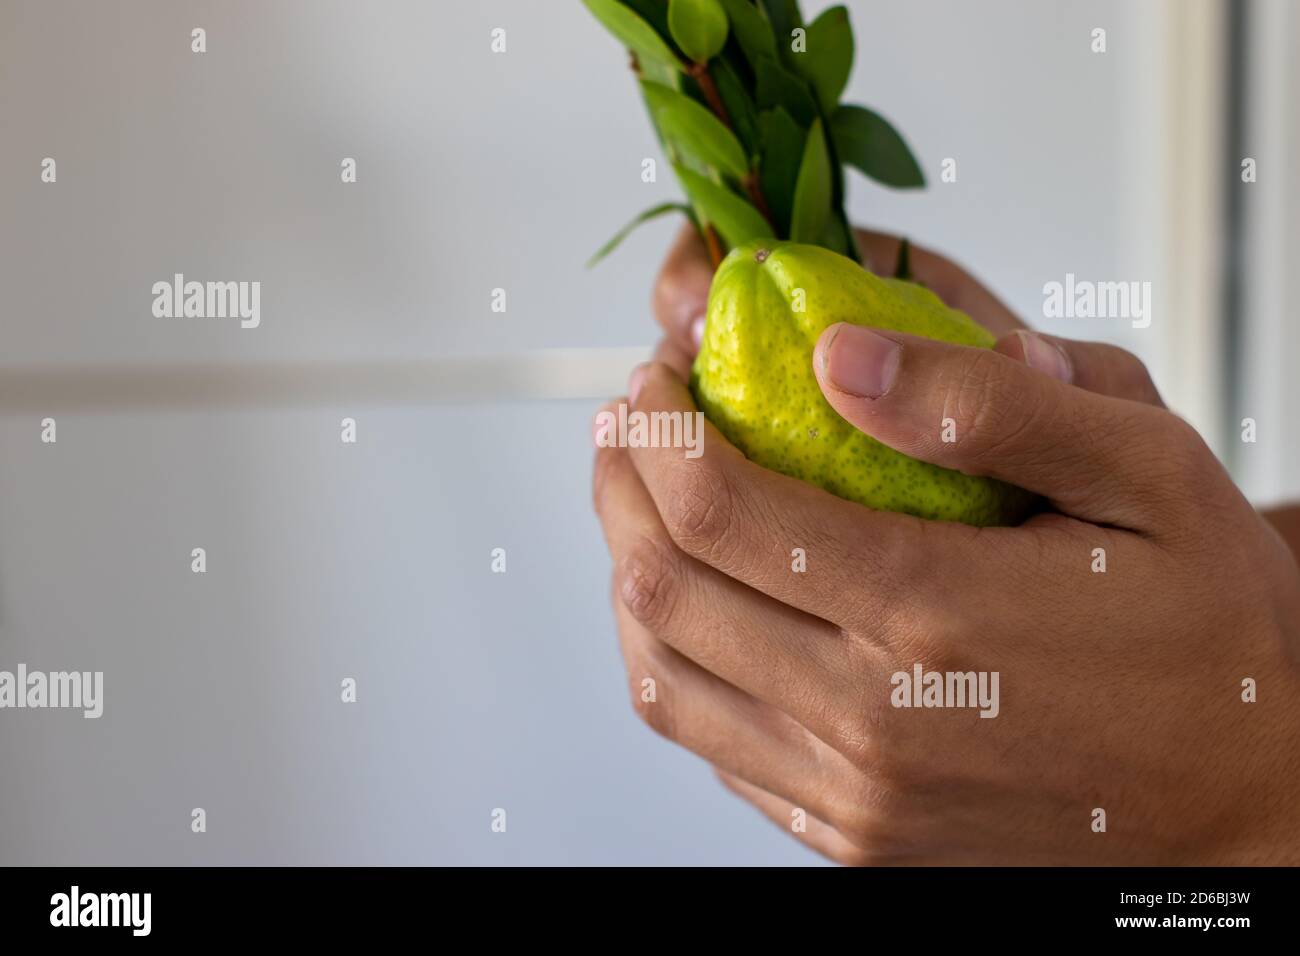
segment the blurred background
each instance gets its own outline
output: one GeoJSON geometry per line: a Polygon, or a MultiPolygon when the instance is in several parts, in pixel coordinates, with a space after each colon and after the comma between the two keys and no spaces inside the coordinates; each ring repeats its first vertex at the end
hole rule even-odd
{"type": "MultiPolygon", "coordinates": [[[[104,717],[61,711],[0,711],[0,864],[805,864],[818,860],[722,790],[704,763],[654,736],[631,713],[609,605],[609,560],[589,504],[589,417],[657,338],[648,303],[654,272],[677,223],[650,224],[593,272],[582,265],[611,232],[645,206],[679,196],[670,174],[643,184],[641,159],[661,156],[620,50],[578,2],[209,2],[0,1],[0,669],[104,671],[104,717]],[[179,272],[195,280],[260,280],[262,326],[242,331],[236,319],[155,319],[150,286],[179,272]],[[254,367],[321,381],[323,398],[286,403],[224,393],[185,399],[188,377],[254,367]],[[330,392],[330,377],[390,360],[430,361],[426,400],[397,399],[374,383],[330,392]],[[131,405],[70,400],[68,385],[113,369],[146,384],[131,405]],[[480,381],[491,357],[510,357],[520,381],[480,381]],[[341,418],[357,419],[357,444],[340,442],[341,418]],[[357,183],[340,183],[342,158],[357,159],[357,183]],[[190,53],[192,28],[207,30],[207,53],[190,53]],[[57,418],[57,444],[39,440],[45,416],[57,418]],[[490,573],[492,549],[507,549],[507,573],[490,573]],[[357,703],[340,703],[340,681],[357,680],[357,703]],[[57,184],[40,182],[43,158],[57,160],[57,184]],[[191,573],[194,547],[207,550],[207,573],[191,573]],[[194,807],[207,811],[207,833],[190,832],[194,807]],[[507,52],[490,52],[492,29],[506,29],[507,52]],[[491,832],[493,809],[507,810],[507,833],[491,832]],[[494,288],[507,290],[507,312],[490,310],[494,288]]],[[[905,234],[962,262],[1029,321],[1061,335],[1115,341],[1142,356],[1170,404],[1193,421],[1259,504],[1300,494],[1294,295],[1300,192],[1290,174],[1300,120],[1294,58],[1300,10],[1286,2],[850,1],[859,52],[847,96],[888,116],[912,144],[931,184],[924,192],[892,192],[849,174],[854,221],[905,234]],[[1149,329],[1116,319],[1042,319],[1043,285],[1069,274],[1097,281],[1151,281],[1155,308],[1149,329]],[[1257,420],[1258,442],[1240,442],[1241,418],[1257,420]],[[939,182],[943,159],[957,159],[958,182],[939,182]],[[1241,182],[1245,157],[1256,160],[1257,182],[1241,182]],[[1106,29],[1106,53],[1092,52],[1093,29],[1106,29]]]]}

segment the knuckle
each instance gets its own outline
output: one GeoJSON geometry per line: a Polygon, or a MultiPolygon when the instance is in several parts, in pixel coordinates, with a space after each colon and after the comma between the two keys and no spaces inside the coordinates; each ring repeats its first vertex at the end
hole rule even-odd
{"type": "Polygon", "coordinates": [[[698,461],[679,466],[677,475],[672,483],[665,521],[672,540],[689,553],[699,555],[716,555],[731,535],[735,516],[735,493],[724,473],[708,465],[702,465],[698,461]]]}
{"type": "Polygon", "coordinates": [[[862,716],[854,732],[852,749],[846,754],[850,762],[863,776],[862,787],[853,794],[856,806],[875,806],[879,800],[878,788],[901,777],[900,728],[893,726],[892,707],[881,705],[878,713],[862,716]]]}
{"type": "Polygon", "coordinates": [[[1078,385],[1089,390],[1149,403],[1160,404],[1159,396],[1147,366],[1137,355],[1121,347],[1108,343],[1089,343],[1080,344],[1075,356],[1078,385]]]}
{"type": "MultiPolygon", "coordinates": [[[[889,676],[891,680],[900,672],[911,674],[915,665],[920,664],[924,671],[945,671],[953,668],[959,662],[954,659],[952,643],[954,638],[944,636],[944,631],[955,627],[948,618],[951,613],[949,609],[932,608],[918,612],[912,626],[898,630],[889,648],[893,665],[889,676]]],[[[882,722],[887,718],[882,714],[882,722]]],[[[893,712],[890,707],[886,713],[893,712]]]]}
{"type": "Polygon", "coordinates": [[[1153,510],[1169,525],[1178,525],[1187,514],[1196,514],[1201,528],[1214,517],[1214,510],[1206,508],[1207,497],[1220,490],[1216,475],[1221,474],[1216,458],[1197,430],[1183,419],[1170,413],[1165,413],[1163,442],[1154,448],[1145,442],[1149,463],[1145,471],[1144,482],[1152,488],[1161,488],[1161,495],[1152,497],[1161,504],[1153,510]]]}
{"type": "Polygon", "coordinates": [[[971,348],[960,350],[958,359],[952,363],[945,383],[949,391],[949,399],[956,411],[965,412],[967,418],[971,411],[986,404],[989,395],[997,392],[1007,379],[1006,370],[1009,366],[1004,358],[988,349],[971,348]]]}
{"type": "Polygon", "coordinates": [[[1144,361],[1134,354],[1124,349],[1116,347],[1119,358],[1117,364],[1121,381],[1125,388],[1125,392],[1129,394],[1148,396],[1156,396],[1157,392],[1149,370],[1144,361]]]}
{"type": "Polygon", "coordinates": [[[893,864],[914,856],[917,849],[927,841],[925,817],[917,812],[918,797],[931,789],[901,783],[886,773],[864,771],[844,791],[846,802],[838,808],[838,828],[857,849],[863,865],[884,865],[893,864]]]}
{"type": "Polygon", "coordinates": [[[943,383],[944,417],[956,423],[958,444],[967,460],[1002,456],[1016,448],[1021,438],[1032,425],[1035,405],[1018,396],[1008,373],[1009,362],[986,349],[969,349],[945,377],[943,383]]]}
{"type": "Polygon", "coordinates": [[[908,523],[862,529],[851,527],[842,530],[840,539],[826,542],[823,549],[842,564],[848,562],[861,571],[863,586],[836,593],[836,600],[842,609],[843,624],[854,645],[871,655],[880,648],[891,645],[920,627],[927,611],[939,605],[939,590],[956,563],[965,559],[949,553],[951,538],[946,530],[929,522],[917,519],[908,523]]]}
{"type": "Polygon", "coordinates": [[[1172,452],[1184,466],[1193,466],[1199,470],[1212,455],[1200,433],[1187,420],[1172,414],[1169,436],[1172,452]]]}
{"type": "Polygon", "coordinates": [[[1164,487],[1171,498],[1178,497],[1174,493],[1182,490],[1195,495],[1209,473],[1208,464],[1215,459],[1198,432],[1185,420],[1171,413],[1157,411],[1132,428],[1130,445],[1136,454],[1141,455],[1146,464],[1141,470],[1143,481],[1157,487],[1164,487]]]}
{"type": "Polygon", "coordinates": [[[618,589],[621,600],[636,620],[653,631],[664,628],[673,617],[680,582],[678,564],[668,547],[649,538],[644,538],[626,554],[620,562],[617,574],[618,589]]]}
{"type": "MultiPolygon", "coordinates": [[[[935,601],[934,583],[942,578],[936,573],[944,569],[935,552],[901,541],[895,544],[887,543],[876,550],[862,547],[855,558],[867,572],[863,578],[871,584],[854,593],[840,595],[855,638],[859,639],[865,652],[870,652],[908,640],[924,622],[935,601]]],[[[926,534],[927,524],[917,524],[918,535],[926,534]]]]}
{"type": "Polygon", "coordinates": [[[861,771],[871,771],[881,763],[882,754],[881,739],[874,726],[868,726],[870,719],[864,718],[850,723],[842,723],[834,727],[836,738],[836,748],[847,757],[850,764],[861,771]]]}
{"type": "Polygon", "coordinates": [[[891,725],[894,712],[888,701],[891,686],[886,675],[882,673],[874,682],[882,688],[882,693],[869,695],[870,700],[851,714],[828,715],[827,725],[835,739],[829,742],[847,759],[848,764],[870,779],[881,779],[887,777],[889,769],[894,765],[891,743],[894,738],[894,731],[891,725]]]}
{"type": "Polygon", "coordinates": [[[846,794],[850,801],[839,813],[840,821],[837,826],[853,846],[851,853],[859,865],[876,865],[888,862],[897,857],[899,848],[894,837],[900,823],[889,798],[883,795],[881,787],[865,776],[861,781],[849,787],[846,794]]]}

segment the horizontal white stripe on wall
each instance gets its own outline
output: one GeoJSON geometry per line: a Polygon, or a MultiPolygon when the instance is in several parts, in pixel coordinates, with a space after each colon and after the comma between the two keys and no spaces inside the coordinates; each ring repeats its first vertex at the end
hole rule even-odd
{"type": "Polygon", "coordinates": [[[631,368],[652,354],[648,347],[551,349],[511,355],[355,362],[341,362],[30,368],[0,370],[0,413],[72,410],[82,411],[152,408],[252,407],[281,405],[402,404],[601,399],[623,395],[631,368]]]}

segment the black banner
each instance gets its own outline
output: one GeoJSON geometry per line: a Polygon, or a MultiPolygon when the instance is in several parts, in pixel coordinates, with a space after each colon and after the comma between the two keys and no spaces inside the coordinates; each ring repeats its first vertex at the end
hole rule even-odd
{"type": "Polygon", "coordinates": [[[786,930],[802,935],[850,931],[872,940],[882,928],[914,934],[917,945],[963,938],[975,943],[1044,938],[1106,938],[1185,942],[1197,936],[1230,946],[1239,934],[1293,932],[1297,869],[1067,869],[733,870],[241,869],[12,869],[0,870],[4,886],[0,911],[6,941],[76,935],[78,944],[144,940],[188,942],[403,940],[416,930],[461,928],[492,935],[562,930],[569,938],[634,939],[649,933],[665,945],[679,934],[722,934],[730,943],[786,930]]]}

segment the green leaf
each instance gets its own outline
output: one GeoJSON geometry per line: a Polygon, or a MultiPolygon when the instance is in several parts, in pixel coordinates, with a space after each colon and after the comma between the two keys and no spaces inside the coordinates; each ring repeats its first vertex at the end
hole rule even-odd
{"type": "Polygon", "coordinates": [[[855,244],[841,215],[837,212],[829,217],[821,240],[818,244],[860,262],[855,244]]]}
{"type": "Polygon", "coordinates": [[[727,61],[721,58],[714,61],[709,68],[732,127],[742,146],[749,155],[758,154],[760,147],[756,107],[748,91],[727,61]]]}
{"type": "Polygon", "coordinates": [[[726,42],[728,34],[728,19],[725,11],[718,0],[669,0],[668,15],[669,28],[674,40],[688,58],[698,63],[705,63],[721,51],[726,42]]]}
{"type": "Polygon", "coordinates": [[[677,164],[676,172],[695,208],[701,223],[712,225],[726,244],[732,248],[754,239],[774,238],[771,228],[763,217],[753,206],[723,186],[693,172],[677,164]]]}
{"type": "Polygon", "coordinates": [[[756,101],[760,110],[781,107],[803,128],[807,128],[818,115],[816,103],[806,84],[796,75],[787,70],[772,58],[764,57],[756,66],[756,101]]]}
{"type": "MultiPolygon", "coordinates": [[[[641,78],[677,89],[681,87],[684,76],[680,53],[674,49],[675,55],[669,63],[638,57],[641,78]]],[[[667,20],[667,5],[661,0],[620,0],[623,4],[629,7],[651,26],[668,47],[673,48],[667,20]]]]}
{"type": "Polygon", "coordinates": [[[880,183],[899,188],[923,187],[925,183],[924,175],[908,146],[890,123],[873,111],[857,106],[842,106],[833,114],[830,124],[833,138],[841,161],[853,166],[880,183]]]}
{"type": "Polygon", "coordinates": [[[760,57],[777,58],[777,53],[772,28],[761,11],[749,0],[722,0],[722,5],[725,9],[731,25],[731,30],[750,64],[755,64],[760,57]]]}
{"type": "Polygon", "coordinates": [[[758,121],[761,145],[760,186],[777,228],[782,235],[789,236],[795,189],[804,151],[805,133],[783,108],[778,107],[760,114],[758,121]]]}
{"type": "Polygon", "coordinates": [[[843,238],[847,250],[844,254],[861,265],[863,259],[857,236],[850,224],[842,203],[837,211],[836,216],[839,231],[843,238]]]}
{"type": "Polygon", "coordinates": [[[674,211],[682,212],[694,221],[694,214],[690,207],[681,203],[667,202],[643,211],[611,237],[586,263],[586,268],[592,268],[612,252],[640,225],[674,211]]]}
{"type": "Polygon", "coordinates": [[[661,0],[620,0],[624,5],[630,8],[635,12],[653,28],[665,42],[669,42],[671,38],[671,33],[668,26],[667,11],[667,5],[661,0]]]}
{"type": "Polygon", "coordinates": [[[843,5],[826,9],[807,29],[806,52],[794,54],[793,61],[796,68],[809,82],[815,91],[826,115],[832,115],[847,83],[854,58],[854,40],[847,10],[843,5]]]}
{"type": "Polygon", "coordinates": [[[744,177],[748,171],[748,162],[744,149],[733,133],[709,110],[688,96],[653,83],[642,83],[643,89],[660,132],[674,147],[704,166],[712,167],[738,179],[744,177]]]}
{"type": "Polygon", "coordinates": [[[813,123],[808,134],[794,195],[790,237],[794,242],[817,243],[822,241],[831,212],[832,174],[827,146],[820,119],[813,123]]]}
{"type": "Polygon", "coordinates": [[[771,25],[780,59],[789,64],[795,55],[791,50],[793,30],[803,26],[802,17],[796,0],[758,0],[771,25]]]}
{"type": "Polygon", "coordinates": [[[653,82],[674,90],[681,89],[683,81],[689,77],[674,65],[638,58],[641,79],[646,81],[653,82]]]}
{"type": "Polygon", "coordinates": [[[678,70],[683,70],[681,61],[655,29],[635,12],[617,0],[582,0],[590,11],[615,38],[636,54],[639,60],[648,60],[659,65],[669,65],[678,70]]]}

